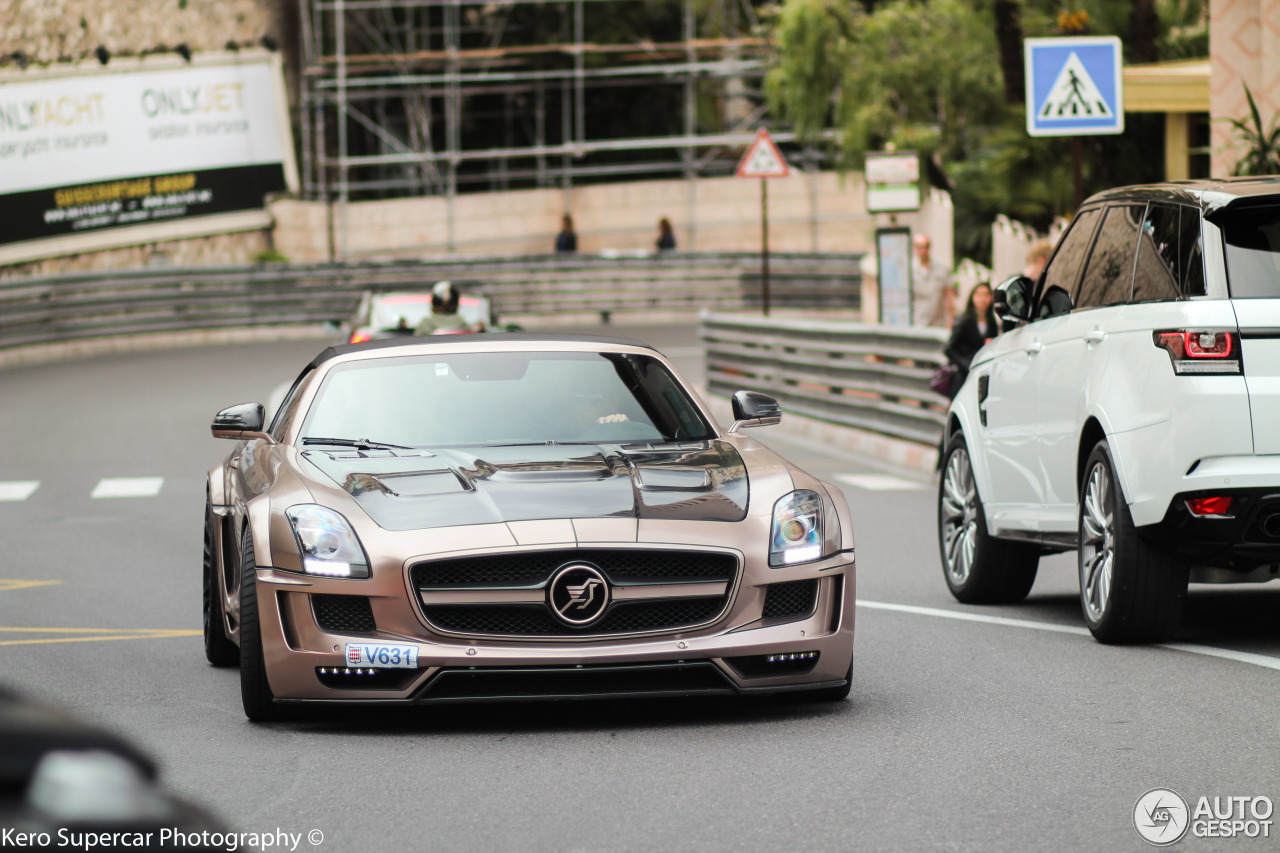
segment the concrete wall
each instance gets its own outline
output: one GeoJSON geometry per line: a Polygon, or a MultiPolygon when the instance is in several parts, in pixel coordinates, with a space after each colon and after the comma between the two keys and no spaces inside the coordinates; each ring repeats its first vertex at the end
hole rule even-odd
{"type": "Polygon", "coordinates": [[[1221,118],[1245,118],[1250,115],[1243,84],[1247,84],[1259,108],[1265,129],[1269,129],[1274,118],[1280,111],[1280,0],[1210,0],[1210,50],[1212,61],[1210,84],[1211,132],[1211,174],[1215,177],[1229,177],[1240,155],[1233,143],[1233,128],[1221,118]]]}
{"type": "Polygon", "coordinates": [[[289,27],[289,15],[296,12],[296,3],[277,0],[168,0],[7,0],[0,12],[0,52],[6,55],[21,49],[34,64],[76,61],[90,56],[100,44],[116,55],[134,55],[184,43],[194,52],[224,49],[227,41],[256,45],[264,34],[272,33],[279,41],[281,28],[289,27]]]}
{"type": "Polygon", "coordinates": [[[158,241],[42,259],[0,268],[0,279],[104,270],[135,269],[158,266],[209,266],[242,265],[254,263],[260,254],[271,249],[270,233],[261,230],[211,235],[178,240],[158,241]]]}
{"type": "MultiPolygon", "coordinates": [[[[679,249],[706,251],[758,251],[761,245],[761,181],[729,177],[697,180],[691,185],[683,180],[629,182],[576,187],[568,191],[552,189],[461,195],[454,200],[453,252],[449,242],[449,201],[438,197],[362,202],[333,206],[331,213],[319,202],[280,201],[272,205],[275,247],[293,261],[321,261],[329,259],[330,214],[336,254],[359,258],[538,253],[552,251],[563,212],[573,215],[581,252],[652,250],[657,236],[657,221],[664,216],[672,220],[679,249]]],[[[862,176],[796,172],[789,178],[768,180],[770,250],[777,251],[861,252],[871,250],[877,220],[866,212],[862,176]]],[[[921,214],[900,215],[899,222],[929,229],[940,255],[951,258],[950,214],[926,226],[921,214]]]]}

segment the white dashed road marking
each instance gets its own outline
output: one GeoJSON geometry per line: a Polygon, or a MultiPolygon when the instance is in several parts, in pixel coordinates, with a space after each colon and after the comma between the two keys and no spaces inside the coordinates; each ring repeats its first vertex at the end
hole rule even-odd
{"type": "Polygon", "coordinates": [[[91,498],[148,497],[157,495],[160,491],[163,484],[163,477],[137,477],[133,478],[105,478],[99,481],[92,493],[91,498]]]}
{"type": "Polygon", "coordinates": [[[6,501],[11,502],[25,501],[40,486],[40,481],[5,481],[0,483],[0,502],[6,501]]]}
{"type": "MultiPolygon", "coordinates": [[[[858,607],[973,622],[1090,637],[1090,632],[1084,627],[1074,626],[956,611],[936,608],[860,600],[856,602],[858,607]]],[[[1280,671],[1280,658],[1270,656],[1187,643],[1170,642],[1153,645],[1160,648],[1225,659],[1280,671]]]]}
{"type": "Polygon", "coordinates": [[[920,490],[929,487],[924,483],[900,478],[884,474],[847,474],[835,476],[838,481],[869,491],[887,491],[920,490]]]}

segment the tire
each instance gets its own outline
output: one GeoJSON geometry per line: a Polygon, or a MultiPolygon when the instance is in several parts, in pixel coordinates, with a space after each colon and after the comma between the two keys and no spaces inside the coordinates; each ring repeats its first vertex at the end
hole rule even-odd
{"type": "Polygon", "coordinates": [[[229,667],[239,662],[239,649],[226,635],[222,593],[219,584],[219,571],[215,558],[213,515],[210,502],[207,497],[205,516],[203,551],[203,631],[205,654],[209,663],[217,667],[229,667]]]}
{"type": "Polygon", "coordinates": [[[971,604],[1004,604],[1021,602],[1027,595],[1035,582],[1040,552],[1039,547],[1033,544],[1002,540],[988,535],[983,506],[977,491],[967,446],[962,433],[957,431],[947,440],[938,495],[938,539],[944,578],[953,596],[961,602],[971,604]]]}
{"type": "Polygon", "coordinates": [[[240,594],[240,643],[239,652],[242,702],[245,714],[251,721],[260,722],[282,719],[285,715],[280,706],[276,705],[266,676],[256,591],[256,559],[250,530],[246,524],[242,539],[240,569],[241,573],[240,594]]]}
{"type": "Polygon", "coordinates": [[[1186,596],[1189,573],[1188,564],[1174,555],[1153,549],[1137,532],[1114,469],[1106,440],[1097,443],[1089,456],[1081,485],[1078,515],[1079,542],[1078,559],[1081,605],[1089,630],[1099,642],[1114,644],[1158,642],[1171,638],[1177,630],[1186,596]]]}

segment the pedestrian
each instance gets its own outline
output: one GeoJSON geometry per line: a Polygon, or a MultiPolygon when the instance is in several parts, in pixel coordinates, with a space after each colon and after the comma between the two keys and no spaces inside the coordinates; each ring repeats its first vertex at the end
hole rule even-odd
{"type": "Polygon", "coordinates": [[[919,233],[913,238],[914,254],[912,265],[912,324],[945,327],[951,326],[953,311],[953,290],[949,273],[942,265],[934,262],[931,256],[931,240],[927,234],[919,233]]]}
{"type": "Polygon", "coordinates": [[[1034,282],[1038,282],[1053,248],[1053,244],[1049,240],[1041,239],[1034,242],[1028,251],[1026,259],[1026,265],[1022,274],[1029,278],[1034,282]]]}
{"type": "Polygon", "coordinates": [[[668,218],[661,217],[658,224],[659,234],[656,243],[656,248],[658,252],[669,252],[676,250],[676,242],[674,232],[671,224],[668,218]]]}
{"type": "Polygon", "coordinates": [[[557,235],[555,243],[555,251],[560,254],[576,253],[577,249],[577,236],[574,230],[572,217],[567,213],[563,215],[561,229],[557,235]]]}
{"type": "Polygon", "coordinates": [[[979,282],[969,294],[964,311],[955,319],[949,339],[944,351],[950,364],[957,368],[951,382],[950,397],[954,398],[967,377],[974,356],[985,344],[1000,333],[1000,326],[993,310],[993,295],[989,282],[979,282]]]}

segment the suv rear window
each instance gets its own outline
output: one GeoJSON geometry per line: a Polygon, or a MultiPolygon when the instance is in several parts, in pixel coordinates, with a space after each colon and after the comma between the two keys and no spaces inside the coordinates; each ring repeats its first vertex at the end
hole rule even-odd
{"type": "Polygon", "coordinates": [[[1228,282],[1230,295],[1235,298],[1280,298],[1280,207],[1253,208],[1224,218],[1219,222],[1224,238],[1228,282]]]}

